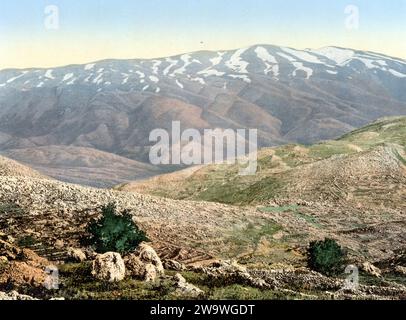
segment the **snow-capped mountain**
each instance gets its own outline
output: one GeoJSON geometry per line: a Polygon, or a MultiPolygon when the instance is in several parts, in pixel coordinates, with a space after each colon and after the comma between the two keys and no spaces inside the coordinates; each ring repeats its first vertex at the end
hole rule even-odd
{"type": "MultiPolygon", "coordinates": [[[[205,51],[158,59],[108,60],[82,65],[74,65],[56,68],[19,70],[11,69],[0,71],[0,150],[16,159],[30,164],[43,158],[38,166],[62,166],[59,154],[73,154],[72,148],[80,148],[81,160],[70,158],[69,167],[85,163],[89,167],[88,152],[103,151],[134,160],[148,162],[149,132],[157,128],[169,129],[173,120],[180,120],[183,128],[258,128],[260,148],[291,142],[307,143],[334,138],[381,117],[406,114],[406,61],[381,54],[334,47],[328,47],[316,50],[303,50],[267,45],[257,45],[248,48],[228,51],[211,52],[205,51]],[[53,146],[37,156],[38,149],[53,146]],[[62,150],[65,146],[70,146],[69,153],[62,150]]],[[[74,173],[82,178],[83,172],[79,170],[74,173]]],[[[64,178],[68,169],[62,168],[64,178]]]]}
{"type": "Polygon", "coordinates": [[[260,45],[238,50],[214,52],[199,52],[161,59],[141,60],[109,60],[88,64],[46,69],[12,70],[4,70],[0,72],[0,88],[12,88],[24,90],[45,87],[65,87],[78,85],[86,86],[97,91],[125,90],[159,93],[169,87],[174,86],[187,91],[195,92],[205,85],[212,85],[227,89],[227,85],[231,82],[240,81],[250,84],[265,78],[277,81],[290,81],[295,79],[352,80],[358,75],[363,73],[369,76],[383,78],[387,81],[406,78],[406,61],[375,53],[358,51],[334,47],[328,47],[317,50],[297,50],[289,48],[264,45],[260,45]]]}

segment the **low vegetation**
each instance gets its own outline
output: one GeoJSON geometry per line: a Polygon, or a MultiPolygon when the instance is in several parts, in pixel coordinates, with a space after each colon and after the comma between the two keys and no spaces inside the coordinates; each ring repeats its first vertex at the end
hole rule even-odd
{"type": "Polygon", "coordinates": [[[89,244],[93,245],[98,253],[103,253],[111,251],[123,254],[132,251],[137,248],[140,243],[148,240],[146,233],[137,226],[129,212],[125,210],[118,214],[116,211],[116,206],[113,204],[109,204],[102,209],[102,217],[90,223],[88,227],[88,232],[90,235],[90,239],[88,239],[89,244]]]}
{"type": "Polygon", "coordinates": [[[308,264],[311,269],[319,272],[328,276],[334,276],[340,274],[343,270],[343,266],[345,262],[346,257],[346,253],[339,245],[335,240],[331,239],[326,239],[323,241],[315,241],[310,243],[307,254],[308,254],[308,264]]]}

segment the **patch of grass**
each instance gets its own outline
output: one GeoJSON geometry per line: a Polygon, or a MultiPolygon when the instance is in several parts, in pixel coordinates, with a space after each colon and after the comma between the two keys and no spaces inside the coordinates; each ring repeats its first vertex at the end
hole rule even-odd
{"type": "Polygon", "coordinates": [[[276,233],[283,229],[281,225],[269,220],[261,220],[254,223],[248,223],[242,226],[236,227],[232,230],[226,239],[224,245],[228,249],[222,252],[222,256],[225,258],[237,258],[243,260],[248,263],[259,260],[266,263],[270,258],[266,252],[264,256],[264,250],[267,251],[276,244],[277,240],[274,240],[273,237],[276,233]]]}
{"type": "Polygon", "coordinates": [[[18,243],[18,246],[25,248],[29,248],[33,246],[39,242],[32,236],[28,235],[29,236],[25,236],[19,239],[17,243],[18,243]]]}
{"type": "Polygon", "coordinates": [[[168,279],[160,280],[154,283],[148,283],[128,278],[118,283],[111,283],[95,280],[91,275],[91,261],[77,264],[66,264],[59,266],[59,270],[62,284],[59,292],[55,292],[56,295],[61,295],[68,299],[75,300],[121,300],[161,300],[174,299],[173,292],[175,287],[174,282],[168,279]]]}
{"type": "Polygon", "coordinates": [[[332,142],[328,143],[323,143],[314,145],[309,148],[310,152],[309,153],[310,156],[316,160],[326,159],[331,157],[335,155],[346,154],[350,154],[355,152],[355,150],[350,149],[346,144],[335,142],[332,142]]]}
{"type": "Polygon", "coordinates": [[[187,281],[203,290],[206,294],[206,299],[209,300],[279,300],[300,299],[300,294],[282,292],[274,290],[263,290],[244,285],[232,283],[227,283],[211,279],[209,276],[191,271],[184,271],[182,274],[187,281]]]}
{"type": "Polygon", "coordinates": [[[319,223],[317,218],[312,216],[307,215],[297,211],[296,213],[295,211],[295,215],[299,218],[304,220],[308,223],[318,228],[322,228],[322,225],[319,223]]]}
{"type": "Polygon", "coordinates": [[[245,244],[256,245],[263,237],[271,239],[274,234],[281,230],[282,230],[282,226],[270,221],[268,221],[261,225],[254,225],[253,223],[249,223],[245,228],[234,231],[234,235],[232,236],[231,241],[237,244],[243,245],[245,244]]]}
{"type": "Polygon", "coordinates": [[[288,205],[290,206],[272,207],[268,207],[260,208],[259,210],[263,212],[276,213],[278,213],[292,211],[296,212],[300,207],[301,206],[295,205],[288,205]]]}
{"type": "Polygon", "coordinates": [[[396,157],[402,164],[406,166],[406,159],[403,158],[398,151],[399,150],[393,149],[393,152],[396,157]]]}
{"type": "Polygon", "coordinates": [[[20,215],[24,214],[24,210],[18,205],[14,203],[0,203],[0,214],[7,214],[16,215],[20,215]]]}
{"type": "Polygon", "coordinates": [[[287,300],[300,299],[300,295],[293,293],[287,294],[286,292],[282,292],[273,290],[262,290],[255,288],[235,284],[228,286],[219,288],[215,288],[211,291],[208,299],[211,300],[287,300]]]}
{"type": "Polygon", "coordinates": [[[274,176],[265,178],[249,187],[241,192],[238,196],[239,196],[239,202],[244,204],[259,203],[283,195],[283,190],[284,184],[283,179],[279,178],[279,174],[274,176]]]}

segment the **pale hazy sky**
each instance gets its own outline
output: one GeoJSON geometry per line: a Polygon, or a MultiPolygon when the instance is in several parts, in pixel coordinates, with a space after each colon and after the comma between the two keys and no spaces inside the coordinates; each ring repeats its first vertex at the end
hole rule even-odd
{"type": "Polygon", "coordinates": [[[109,58],[145,58],[160,57],[200,50],[219,50],[237,48],[257,44],[271,44],[303,48],[317,48],[330,45],[375,51],[406,59],[406,0],[197,0],[4,0],[0,0],[0,69],[14,67],[47,67],[94,61],[109,58]],[[49,15],[44,12],[47,5],[56,5],[59,10],[59,30],[46,29],[44,22],[49,15]],[[349,30],[346,26],[347,15],[344,9],[349,5],[356,5],[359,10],[359,28],[349,30]]]}

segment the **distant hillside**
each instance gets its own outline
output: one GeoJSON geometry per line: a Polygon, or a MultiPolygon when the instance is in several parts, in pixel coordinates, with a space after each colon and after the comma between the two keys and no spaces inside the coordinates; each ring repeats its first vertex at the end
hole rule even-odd
{"type": "Polygon", "coordinates": [[[13,160],[0,156],[0,176],[21,177],[40,178],[44,179],[46,177],[35,170],[21,164],[13,160]]]}
{"type": "Polygon", "coordinates": [[[122,190],[146,193],[178,199],[188,199],[214,201],[235,204],[264,203],[280,197],[314,200],[335,200],[356,199],[369,195],[370,200],[384,203],[404,199],[405,195],[406,163],[405,149],[406,145],[406,117],[384,119],[346,135],[339,139],[309,146],[297,145],[290,145],[268,149],[264,149],[259,152],[259,170],[256,175],[245,177],[239,176],[237,166],[217,165],[198,167],[177,173],[155,177],[149,180],[122,185],[116,188],[122,190]]]}
{"type": "Polygon", "coordinates": [[[49,176],[62,181],[98,187],[110,187],[121,182],[147,178],[164,172],[160,169],[147,163],[143,163],[113,154],[90,148],[69,146],[47,146],[45,147],[37,147],[6,150],[0,153],[8,157],[24,163],[29,163],[31,167],[49,176]]]}

